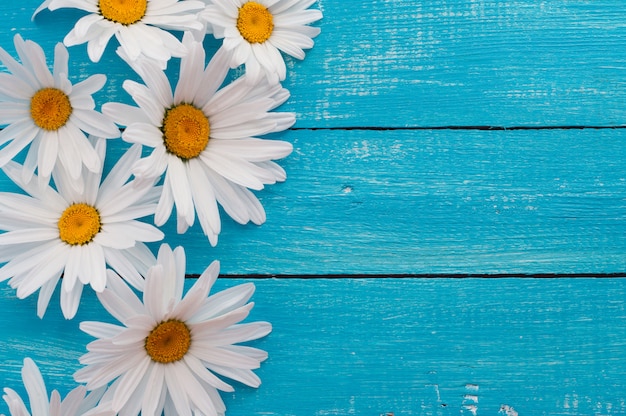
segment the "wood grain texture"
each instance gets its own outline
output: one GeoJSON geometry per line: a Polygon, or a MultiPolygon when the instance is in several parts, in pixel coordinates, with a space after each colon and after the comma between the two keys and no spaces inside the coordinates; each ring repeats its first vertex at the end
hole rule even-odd
{"type": "MultiPolygon", "coordinates": [[[[258,372],[264,383],[258,391],[237,384],[236,393],[224,395],[230,415],[559,415],[626,415],[626,279],[389,279],[387,274],[495,273],[625,273],[626,265],[626,129],[497,131],[428,129],[449,126],[626,126],[626,12],[620,0],[424,0],[320,0],[322,33],[303,62],[287,59],[290,100],[280,109],[297,113],[296,128],[276,136],[294,144],[294,153],[280,163],[288,171],[288,181],[258,192],[269,217],[263,226],[241,226],[225,218],[219,245],[212,249],[197,227],[179,237],[172,222],[164,227],[169,244],[186,246],[189,273],[199,273],[213,259],[221,260],[223,274],[376,274],[373,279],[258,279],[252,320],[270,320],[274,333],[255,344],[269,352],[270,358],[258,372]],[[420,127],[424,130],[397,130],[388,128],[420,127]]],[[[50,389],[57,388],[64,394],[73,386],[71,375],[90,338],[77,330],[80,320],[108,319],[91,291],[86,290],[76,320],[62,320],[56,295],[44,320],[36,319],[34,297],[19,302],[4,284],[0,288],[0,308],[6,312],[0,323],[0,387],[11,387],[23,393],[19,372],[23,358],[30,355],[40,366],[50,389]]],[[[48,55],[82,13],[69,10],[43,13],[32,23],[29,18],[41,0],[0,3],[0,46],[13,53],[12,37],[17,33],[40,43],[48,55]]],[[[124,79],[138,79],[109,46],[100,63],[88,62],[84,44],[70,48],[72,81],[97,73],[107,73],[108,81],[96,102],[131,101],[121,87],[124,79]]],[[[107,167],[126,146],[113,141],[107,167]]],[[[247,280],[219,280],[218,289],[247,280]]],[[[205,45],[210,55],[219,43],[207,38],[205,45]]],[[[1,191],[16,189],[0,175],[1,191]]],[[[177,63],[167,71],[174,80],[177,63]]]]}
{"type": "MultiPolygon", "coordinates": [[[[236,392],[224,395],[230,416],[257,415],[383,415],[390,411],[395,415],[505,415],[506,406],[521,415],[618,415],[626,413],[626,331],[624,302],[626,279],[343,279],[283,280],[269,279],[256,281],[255,306],[249,319],[273,322],[273,333],[254,345],[268,351],[270,357],[257,372],[264,382],[258,390],[236,384],[236,392]]],[[[12,311],[10,320],[4,321],[0,352],[3,370],[0,374],[0,384],[20,390],[19,369],[23,356],[30,355],[39,363],[49,385],[65,393],[74,385],[70,374],[80,366],[76,361],[91,338],[78,332],[78,320],[108,319],[90,291],[86,291],[77,320],[63,321],[56,305],[41,322],[34,314],[35,300],[17,301],[4,288],[0,292],[0,308],[12,311]]],[[[219,279],[218,288],[230,287],[243,280],[219,279]]]]}
{"type": "Polygon", "coordinates": [[[348,2],[323,0],[320,4],[325,16],[320,24],[323,33],[302,66],[296,62],[286,84],[294,96],[287,107],[299,112],[298,126],[429,126],[452,125],[612,125],[625,123],[624,94],[624,72],[626,68],[626,12],[618,0],[583,1],[573,0],[524,1],[454,0],[403,1],[391,0],[371,0],[348,2]]]}

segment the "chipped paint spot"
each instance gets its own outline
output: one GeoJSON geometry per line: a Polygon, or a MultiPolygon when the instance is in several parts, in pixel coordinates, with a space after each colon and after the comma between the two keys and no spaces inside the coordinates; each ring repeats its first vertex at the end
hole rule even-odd
{"type": "Polygon", "coordinates": [[[469,383],[471,384],[466,384],[465,387],[466,390],[469,391],[477,392],[479,390],[479,386],[475,384],[473,384],[469,383]]]}
{"type": "Polygon", "coordinates": [[[513,407],[503,404],[500,409],[499,414],[502,414],[508,416],[518,416],[518,413],[513,407]]]}

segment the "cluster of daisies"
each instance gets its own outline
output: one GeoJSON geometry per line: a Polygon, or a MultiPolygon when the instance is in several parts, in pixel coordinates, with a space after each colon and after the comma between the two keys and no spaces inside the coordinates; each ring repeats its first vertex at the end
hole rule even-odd
{"type": "Polygon", "coordinates": [[[47,9],[76,8],[87,12],[54,50],[54,60],[50,71],[43,48],[17,34],[13,41],[18,60],[0,47],[0,61],[6,69],[0,76],[0,168],[23,192],[0,192],[0,276],[0,281],[7,281],[21,299],[38,292],[37,315],[42,318],[60,280],[60,307],[67,320],[76,316],[84,286],[90,284],[101,304],[120,323],[82,322],[79,329],[96,338],[79,361],[83,366],[73,375],[79,385],[62,400],[56,389],[49,396],[40,371],[31,359],[25,358],[22,373],[31,412],[16,391],[6,387],[4,397],[12,415],[223,415],[226,408],[218,392],[234,389],[217,375],[257,388],[261,381],[253,371],[268,357],[265,351],[239,344],[265,337],[272,329],[268,322],[240,323],[249,315],[254,284],[242,284],[214,294],[209,293],[219,273],[219,263],[213,261],[185,294],[185,250],[162,244],[155,255],[147,244],[165,239],[160,227],[176,212],[177,231],[184,234],[197,219],[210,244],[216,246],[221,225],[219,208],[240,224],[265,222],[265,211],[253,192],[286,178],[285,171],[274,161],[288,156],[293,148],[288,142],[259,137],[288,129],[295,121],[295,114],[273,111],[288,99],[288,91],[279,84],[287,76],[283,54],[302,59],[320,30],[310,25],[323,17],[310,0],[45,0],[32,17],[47,9]],[[87,43],[88,58],[97,63],[114,35],[119,46],[116,52],[144,82],[124,81],[123,88],[137,105],[105,102],[97,112],[93,95],[107,83],[105,75],[94,75],[74,84],[70,81],[68,46],[87,43]],[[118,138],[131,144],[107,173],[103,172],[107,145],[118,138]],[[207,63],[203,42],[206,33],[224,41],[207,63]],[[180,69],[175,87],[163,72],[172,58],[179,59],[180,69]],[[244,66],[244,75],[227,83],[229,70],[244,66]]]}

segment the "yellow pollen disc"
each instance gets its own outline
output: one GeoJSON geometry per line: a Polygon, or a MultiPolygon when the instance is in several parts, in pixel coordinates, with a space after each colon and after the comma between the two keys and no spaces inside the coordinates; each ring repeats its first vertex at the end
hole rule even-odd
{"type": "Polygon", "coordinates": [[[237,28],[244,39],[250,43],[263,43],[269,39],[273,31],[274,26],[273,21],[273,16],[266,7],[258,3],[252,1],[244,4],[239,10],[237,21],[237,28]]]}
{"type": "Polygon", "coordinates": [[[61,240],[70,245],[82,245],[91,242],[95,236],[101,229],[101,225],[100,216],[95,207],[82,203],[76,203],[66,208],[62,214],[58,222],[59,235],[61,240]]]}
{"type": "Polygon", "coordinates": [[[30,102],[30,111],[32,119],[37,126],[45,130],[54,131],[65,125],[72,113],[72,107],[68,96],[61,90],[54,88],[43,88],[35,93],[30,102]]]}
{"type": "Polygon", "coordinates": [[[153,361],[161,363],[171,363],[179,360],[183,358],[189,349],[191,342],[191,334],[189,329],[183,322],[176,320],[170,320],[158,324],[150,333],[145,341],[145,347],[146,351],[153,361]]]}
{"type": "Polygon", "coordinates": [[[99,0],[98,4],[101,15],[107,20],[125,25],[131,25],[141,20],[145,16],[147,8],[147,0],[99,0]]]}
{"type": "Polygon", "coordinates": [[[164,143],[167,151],[183,159],[191,159],[197,157],[207,146],[209,139],[210,128],[208,119],[201,110],[189,104],[181,104],[171,108],[166,111],[162,127],[164,143]]]}

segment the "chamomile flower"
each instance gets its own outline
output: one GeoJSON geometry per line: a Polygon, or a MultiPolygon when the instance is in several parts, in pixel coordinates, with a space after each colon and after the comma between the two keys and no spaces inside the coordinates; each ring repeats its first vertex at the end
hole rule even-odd
{"type": "Polygon", "coordinates": [[[209,23],[207,29],[218,39],[224,38],[222,48],[228,51],[231,69],[243,64],[250,81],[254,82],[264,74],[272,83],[286,79],[286,66],[280,51],[298,59],[304,59],[305,55],[304,49],[312,48],[314,44],[312,39],[320,33],[320,29],[308,25],[322,18],[321,10],[308,8],[317,0],[205,0],[208,4],[204,11],[200,13],[201,18],[209,23]]]}
{"type": "Polygon", "coordinates": [[[217,374],[253,387],[260,386],[260,378],[252,372],[268,357],[266,352],[250,346],[233,345],[262,338],[272,330],[268,322],[238,323],[248,316],[253,304],[248,302],[254,291],[254,283],[242,284],[208,296],[219,272],[219,263],[215,261],[202,274],[183,297],[185,278],[185,253],[181,246],[173,250],[164,243],[159,250],[156,265],[150,268],[146,278],[142,301],[110,270],[107,287],[98,297],[108,312],[120,321],[121,325],[97,322],[81,322],[80,329],[98,339],[87,345],[88,352],[78,360],[86,366],[78,370],[74,376],[77,381],[87,383],[87,389],[96,389],[113,382],[101,402],[120,414],[165,415],[189,416],[193,414],[206,416],[224,414],[225,406],[217,390],[233,391],[233,387],[220,379],[217,374]]]}
{"type": "Polygon", "coordinates": [[[45,383],[39,369],[32,359],[26,357],[21,371],[23,383],[27,393],[31,411],[29,412],[22,398],[12,388],[5,388],[3,398],[9,407],[10,415],[15,416],[38,416],[81,416],[85,415],[96,416],[114,416],[115,413],[109,410],[93,410],[104,392],[104,387],[87,395],[85,386],[79,386],[75,388],[62,400],[58,390],[53,390],[49,399],[45,383]]]}
{"type": "Polygon", "coordinates": [[[150,61],[136,61],[133,66],[146,85],[126,80],[123,86],[139,107],[116,103],[108,103],[103,106],[103,112],[119,124],[127,126],[121,138],[129,142],[138,143],[153,148],[151,155],[135,163],[133,173],[139,177],[158,177],[165,173],[163,189],[155,214],[155,224],[160,227],[168,220],[175,204],[177,213],[178,233],[184,233],[194,222],[196,211],[203,230],[212,245],[216,245],[221,226],[217,202],[236,222],[261,224],[266,220],[265,212],[259,201],[249,189],[260,190],[266,185],[285,180],[285,171],[271,159],[285,158],[292,150],[292,144],[283,141],[262,139],[253,137],[287,129],[296,121],[292,113],[270,112],[288,98],[288,92],[277,84],[271,84],[265,81],[253,85],[245,81],[245,75],[219,90],[228,71],[225,54],[218,51],[205,69],[205,53],[202,45],[188,33],[182,39],[190,53],[182,58],[179,81],[173,94],[167,76],[150,61]]]}
{"type": "Polygon", "coordinates": [[[103,87],[106,80],[105,75],[94,75],[74,85],[68,79],[68,65],[69,55],[67,49],[60,43],[55,46],[53,72],[48,69],[43,49],[35,42],[23,40],[19,34],[14,39],[15,48],[20,59],[21,64],[0,47],[0,60],[11,73],[0,73],[0,124],[6,126],[0,133],[0,145],[6,145],[0,149],[0,168],[12,159],[22,150],[30,145],[24,165],[23,178],[28,181],[37,167],[39,179],[47,183],[55,165],[59,162],[74,179],[79,178],[83,164],[91,172],[99,172],[101,162],[85,133],[107,138],[120,137],[120,132],[116,125],[94,109],[95,105],[92,95],[103,87]]]}
{"type": "Polygon", "coordinates": [[[115,36],[121,46],[132,60],[142,55],[157,61],[164,67],[166,62],[172,57],[179,57],[185,54],[185,48],[177,38],[167,31],[200,30],[203,26],[198,19],[197,14],[205,5],[201,1],[191,0],[46,0],[35,12],[33,17],[43,9],[77,8],[90,13],[78,20],[75,26],[64,39],[65,45],[72,46],[87,42],[87,49],[90,59],[95,62],[99,61],[111,37],[115,36]]]}
{"type": "MultiPolygon", "coordinates": [[[[41,187],[33,181],[25,182],[20,175],[21,165],[10,161],[3,169],[6,175],[28,194],[0,193],[0,229],[6,231],[0,235],[0,262],[7,262],[0,270],[0,282],[9,279],[9,285],[17,290],[18,298],[25,298],[39,289],[37,313],[42,317],[59,279],[63,273],[60,295],[63,314],[69,320],[77,311],[84,284],[90,284],[95,291],[102,291],[106,283],[106,266],[113,268],[135,287],[142,289],[143,277],[155,258],[143,242],[161,241],[163,233],[152,225],[137,220],[153,214],[160,189],[147,180],[138,185],[133,181],[127,182],[131,175],[130,166],[140,158],[141,146],[135,145],[122,156],[100,185],[101,174],[83,169],[81,193],[69,184],[73,180],[63,169],[55,168],[52,174],[58,192],[49,186],[41,187]]],[[[100,138],[94,145],[100,159],[104,159],[106,141],[100,138]]]]}

